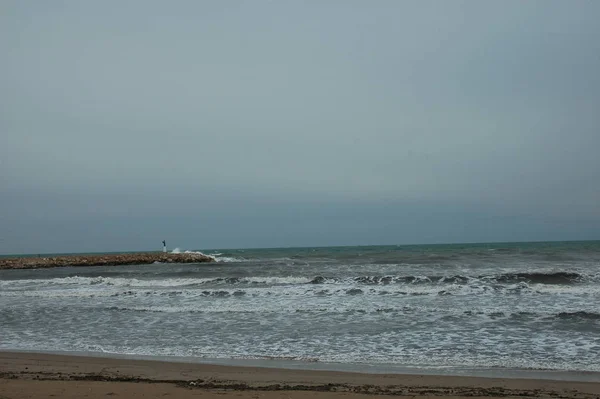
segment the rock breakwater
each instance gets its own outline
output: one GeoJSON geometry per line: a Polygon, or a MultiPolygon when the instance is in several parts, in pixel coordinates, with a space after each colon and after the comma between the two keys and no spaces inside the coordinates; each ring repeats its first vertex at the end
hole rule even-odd
{"type": "Polygon", "coordinates": [[[137,265],[159,263],[195,263],[214,262],[216,258],[199,253],[166,253],[150,252],[148,253],[143,253],[88,255],[83,255],[39,256],[0,258],[0,269],[24,269],[84,266],[107,266],[130,265],[137,265]]]}

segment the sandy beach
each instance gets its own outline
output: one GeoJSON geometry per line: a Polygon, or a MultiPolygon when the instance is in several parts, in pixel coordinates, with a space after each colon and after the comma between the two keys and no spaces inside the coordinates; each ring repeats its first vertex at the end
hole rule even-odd
{"type": "Polygon", "coordinates": [[[182,363],[146,360],[122,359],[30,353],[0,352],[0,398],[43,398],[52,397],[73,398],[77,397],[102,398],[109,396],[158,398],[169,397],[185,398],[234,396],[240,398],[343,398],[389,395],[393,396],[462,398],[467,397],[527,397],[550,398],[598,398],[600,394],[600,382],[585,382],[518,379],[389,374],[368,374],[325,371],[226,366],[191,363],[182,363]]]}

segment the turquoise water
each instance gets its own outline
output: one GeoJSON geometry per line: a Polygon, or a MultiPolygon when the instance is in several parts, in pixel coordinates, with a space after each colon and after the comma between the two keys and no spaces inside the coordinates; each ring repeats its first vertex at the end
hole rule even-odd
{"type": "Polygon", "coordinates": [[[520,243],[255,249],[201,250],[219,260],[215,264],[123,266],[0,271],[0,349],[68,351],[228,360],[278,360],[394,370],[399,366],[415,369],[446,371],[466,368],[571,370],[600,371],[600,241],[581,242],[520,243]]]}

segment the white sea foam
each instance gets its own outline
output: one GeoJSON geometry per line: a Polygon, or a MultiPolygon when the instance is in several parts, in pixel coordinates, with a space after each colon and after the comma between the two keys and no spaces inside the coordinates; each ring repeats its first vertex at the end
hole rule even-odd
{"type": "Polygon", "coordinates": [[[174,248],[171,252],[171,253],[176,254],[196,254],[210,257],[211,258],[216,261],[216,260],[215,256],[206,254],[202,253],[204,252],[199,251],[183,250],[183,251],[179,248],[174,248]]]}
{"type": "Polygon", "coordinates": [[[44,279],[0,280],[0,286],[4,289],[19,289],[29,287],[39,289],[50,288],[60,286],[104,286],[127,287],[179,287],[210,284],[225,285],[246,285],[250,284],[254,285],[258,284],[267,285],[293,285],[310,283],[311,279],[306,277],[254,277],[232,278],[188,278],[144,279],[113,277],[86,277],[75,276],[62,278],[44,279]]]}
{"type": "Polygon", "coordinates": [[[221,256],[215,256],[215,260],[218,262],[223,263],[235,263],[248,261],[244,258],[229,257],[221,256]]]}
{"type": "Polygon", "coordinates": [[[184,253],[189,253],[200,254],[211,257],[217,262],[225,263],[244,262],[248,260],[246,258],[240,257],[223,256],[222,257],[223,253],[219,253],[205,254],[199,251],[182,250],[181,248],[176,248],[171,252],[175,254],[184,253]]]}
{"type": "Polygon", "coordinates": [[[0,282],[0,287],[7,289],[17,289],[25,287],[38,288],[36,289],[53,288],[60,286],[68,287],[73,286],[105,286],[128,287],[174,287],[198,284],[203,284],[216,280],[211,278],[189,278],[155,279],[142,279],[130,278],[108,277],[86,277],[75,276],[70,277],[47,279],[6,280],[0,282]]]}
{"type": "Polygon", "coordinates": [[[288,285],[305,284],[309,283],[312,279],[307,277],[297,277],[290,276],[286,277],[249,277],[241,279],[242,282],[256,283],[274,285],[288,285]]]}
{"type": "Polygon", "coordinates": [[[299,276],[220,278],[222,277],[186,278],[161,278],[145,279],[117,277],[92,277],[72,276],[47,279],[34,279],[0,280],[0,296],[12,291],[23,291],[30,290],[32,294],[39,291],[50,290],[94,287],[98,289],[114,287],[131,288],[147,288],[164,289],[186,287],[195,287],[200,288],[214,286],[228,286],[249,287],[274,286],[299,287],[321,293],[325,290],[353,290],[357,293],[380,295],[460,295],[464,296],[479,295],[491,296],[504,295],[589,295],[596,296],[600,295],[600,287],[596,284],[560,285],[544,284],[528,284],[524,282],[509,284],[495,284],[483,279],[472,278],[465,284],[440,282],[434,283],[421,283],[424,279],[401,283],[383,284],[364,284],[357,282],[355,278],[335,279],[323,279],[314,284],[315,278],[299,276]]]}

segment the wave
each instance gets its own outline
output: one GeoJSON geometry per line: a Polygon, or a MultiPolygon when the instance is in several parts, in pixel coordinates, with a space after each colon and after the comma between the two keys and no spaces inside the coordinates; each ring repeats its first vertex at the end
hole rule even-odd
{"type": "Polygon", "coordinates": [[[202,253],[204,252],[196,251],[192,251],[188,250],[182,251],[178,248],[176,248],[170,253],[177,254],[182,254],[180,253],[189,254],[196,254],[206,256],[213,259],[213,261],[217,261],[217,260],[214,256],[206,254],[202,253]]]}
{"type": "Polygon", "coordinates": [[[176,254],[185,253],[194,254],[198,254],[210,257],[216,262],[227,263],[243,262],[248,261],[244,258],[238,258],[225,256],[224,257],[222,253],[206,254],[200,251],[182,250],[180,248],[176,248],[171,251],[171,253],[176,254]]]}
{"type": "Polygon", "coordinates": [[[522,290],[542,291],[556,287],[553,291],[571,287],[590,287],[590,283],[600,281],[598,274],[583,274],[572,272],[554,272],[548,273],[531,272],[527,273],[510,273],[495,275],[482,275],[478,276],[450,275],[379,276],[371,275],[350,277],[320,276],[309,277],[301,276],[272,276],[230,277],[187,277],[163,276],[159,275],[146,278],[109,277],[104,276],[92,277],[77,276],[43,279],[0,280],[0,287],[4,290],[32,290],[65,288],[69,289],[81,286],[146,288],[162,288],[166,289],[174,287],[196,288],[218,286],[254,287],[319,285],[324,286],[346,286],[350,288],[358,288],[368,286],[388,286],[410,291],[420,287],[426,292],[433,292],[443,295],[458,291],[462,288],[476,291],[509,291],[522,290]]]}
{"type": "Polygon", "coordinates": [[[556,317],[559,319],[574,321],[579,320],[600,320],[600,313],[581,311],[575,312],[562,312],[557,314],[556,317]]]}
{"type": "Polygon", "coordinates": [[[225,256],[215,256],[217,255],[213,256],[215,258],[216,262],[223,263],[232,263],[245,262],[248,260],[244,258],[229,257],[225,256]]]}
{"type": "Polygon", "coordinates": [[[49,279],[36,279],[6,280],[0,281],[0,287],[7,289],[25,289],[64,286],[66,287],[87,286],[134,287],[155,287],[159,288],[180,287],[189,287],[209,285],[238,285],[259,286],[300,285],[308,283],[312,279],[305,277],[227,277],[205,278],[182,278],[154,279],[144,279],[113,277],[87,277],[74,276],[49,279]]]}
{"type": "Polygon", "coordinates": [[[496,275],[482,275],[474,276],[452,275],[436,275],[424,276],[420,275],[410,276],[361,276],[349,278],[342,278],[318,276],[313,277],[310,281],[311,284],[327,284],[352,281],[358,284],[371,285],[406,284],[471,284],[478,281],[486,283],[507,284],[523,283],[532,284],[544,284],[549,285],[572,284],[590,282],[594,282],[598,280],[598,275],[587,275],[571,272],[552,272],[548,273],[538,272],[531,272],[527,273],[511,273],[496,275]]]}
{"type": "MultiPolygon", "coordinates": [[[[244,302],[236,302],[219,306],[214,303],[208,304],[164,305],[126,305],[108,306],[103,309],[110,311],[129,312],[184,313],[203,313],[207,314],[222,313],[247,313],[251,314],[270,313],[323,314],[386,314],[386,317],[426,317],[422,320],[442,320],[446,318],[461,319],[475,321],[479,320],[488,322],[508,320],[529,320],[544,323],[578,322],[597,324],[600,320],[600,314],[588,311],[566,312],[557,313],[540,311],[514,311],[486,309],[446,309],[407,305],[399,306],[380,306],[369,304],[339,304],[335,306],[307,306],[301,303],[289,303],[283,304],[275,303],[258,305],[244,302]]],[[[230,293],[215,291],[208,296],[230,296],[230,293]]]]}
{"type": "Polygon", "coordinates": [[[569,272],[555,272],[551,273],[533,272],[527,273],[513,273],[505,274],[495,277],[495,281],[510,283],[515,282],[524,281],[536,284],[570,284],[583,281],[585,277],[579,273],[569,272]]]}
{"type": "Polygon", "coordinates": [[[477,297],[483,296],[494,297],[521,295],[533,296],[540,295],[600,295],[600,286],[595,285],[577,286],[554,285],[535,287],[523,283],[497,287],[477,284],[471,285],[415,285],[393,286],[361,286],[343,284],[331,285],[310,285],[306,284],[294,285],[233,285],[229,284],[215,285],[206,285],[132,286],[122,285],[106,286],[100,285],[68,286],[56,286],[34,289],[23,287],[0,290],[0,297],[27,298],[83,298],[120,296],[143,297],[171,297],[180,296],[188,298],[195,298],[209,295],[216,299],[221,298],[233,298],[246,295],[258,298],[269,298],[274,301],[296,298],[300,301],[310,301],[318,297],[342,298],[355,295],[367,297],[371,300],[378,300],[377,297],[386,298],[420,296],[440,296],[477,297]],[[222,294],[212,294],[218,290],[222,294]]]}

